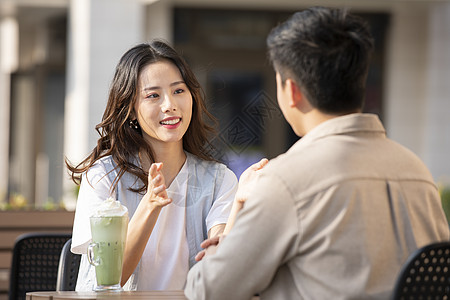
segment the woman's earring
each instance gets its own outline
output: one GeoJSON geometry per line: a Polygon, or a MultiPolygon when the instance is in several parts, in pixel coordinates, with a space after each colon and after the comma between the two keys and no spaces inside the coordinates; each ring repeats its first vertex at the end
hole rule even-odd
{"type": "Polygon", "coordinates": [[[139,122],[138,124],[137,119],[133,120],[130,120],[129,123],[129,127],[133,129],[138,130],[139,128],[139,122]]]}

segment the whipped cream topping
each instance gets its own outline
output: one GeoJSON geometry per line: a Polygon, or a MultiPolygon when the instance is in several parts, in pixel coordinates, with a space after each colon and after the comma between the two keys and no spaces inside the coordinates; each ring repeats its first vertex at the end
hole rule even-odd
{"type": "Polygon", "coordinates": [[[111,197],[109,197],[98,206],[92,216],[95,217],[102,217],[119,216],[123,216],[128,215],[128,209],[124,206],[118,201],[111,197]]]}

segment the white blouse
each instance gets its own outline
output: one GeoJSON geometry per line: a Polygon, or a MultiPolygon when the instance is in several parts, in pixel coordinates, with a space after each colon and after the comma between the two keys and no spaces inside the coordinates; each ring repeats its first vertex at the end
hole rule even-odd
{"type": "MultiPolygon", "coordinates": [[[[189,267],[189,251],[186,236],[186,202],[188,170],[188,164],[192,163],[189,154],[185,163],[167,190],[169,197],[174,201],[162,209],[148,242],[140,262],[137,287],[129,287],[132,289],[147,290],[183,289],[189,267]]],[[[109,177],[105,175],[111,166],[105,165],[112,159],[102,159],[91,168],[83,178],[78,198],[72,236],[72,253],[85,254],[91,238],[89,218],[96,206],[110,196],[117,197],[120,202],[128,208],[131,219],[143,195],[130,191],[127,187],[132,186],[136,181],[134,177],[127,173],[121,178],[119,192],[111,194],[110,189],[112,183],[109,177]]],[[[217,196],[206,218],[206,224],[208,232],[215,225],[226,223],[232,204],[237,187],[237,178],[231,170],[226,169],[222,183],[218,190],[217,196]]],[[[91,290],[95,281],[95,274],[83,254],[76,291],[91,290]]]]}

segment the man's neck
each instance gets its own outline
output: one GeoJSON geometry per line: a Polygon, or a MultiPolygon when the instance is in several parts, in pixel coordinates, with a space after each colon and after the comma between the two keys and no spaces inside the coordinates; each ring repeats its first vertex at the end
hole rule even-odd
{"type": "Polygon", "coordinates": [[[310,131],[317,126],[326,121],[335,118],[339,116],[340,115],[325,114],[316,109],[312,109],[309,113],[305,114],[304,119],[304,128],[306,132],[306,133],[310,131]]]}
{"type": "Polygon", "coordinates": [[[361,111],[357,111],[339,114],[330,114],[322,112],[316,109],[313,109],[306,114],[304,114],[303,123],[305,134],[307,133],[322,123],[331,119],[354,113],[357,113],[361,111]]]}

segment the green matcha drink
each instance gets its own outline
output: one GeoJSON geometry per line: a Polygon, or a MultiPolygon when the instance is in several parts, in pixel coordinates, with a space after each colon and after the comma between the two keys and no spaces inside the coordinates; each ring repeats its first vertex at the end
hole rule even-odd
{"type": "Polygon", "coordinates": [[[125,214],[123,208],[117,200],[112,203],[108,203],[109,199],[102,205],[108,207],[108,210],[103,208],[102,212],[98,210],[90,219],[91,232],[92,236],[92,242],[89,246],[88,251],[88,257],[91,264],[95,266],[96,277],[97,281],[97,286],[94,290],[100,291],[105,290],[112,290],[121,289],[120,284],[123,260],[123,255],[125,247],[128,223],[128,214],[125,207],[125,214]],[[120,206],[122,211],[121,213],[111,209],[111,205],[120,206]]]}

